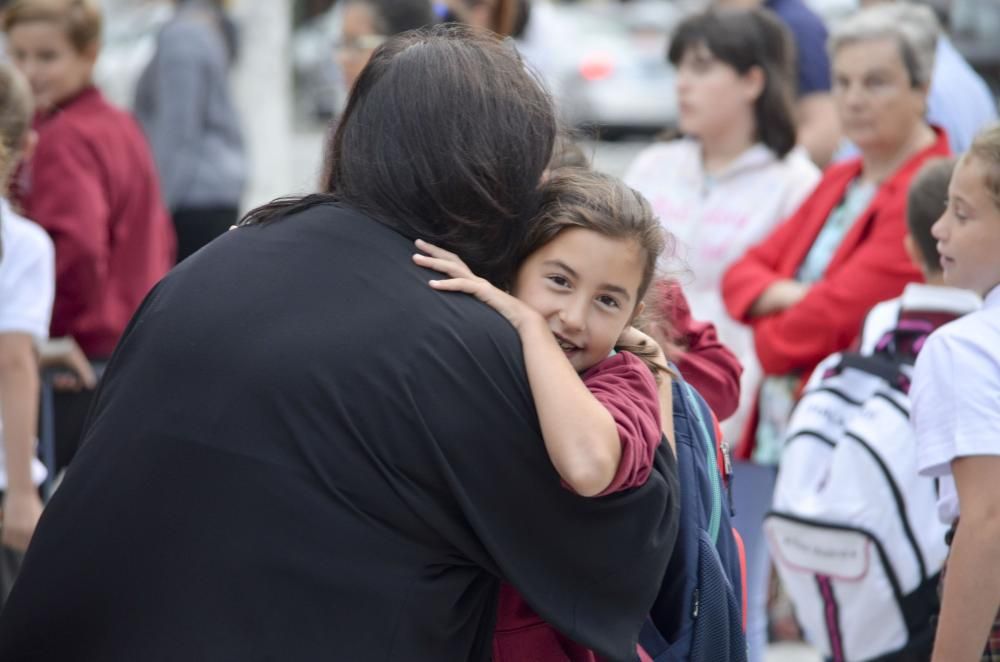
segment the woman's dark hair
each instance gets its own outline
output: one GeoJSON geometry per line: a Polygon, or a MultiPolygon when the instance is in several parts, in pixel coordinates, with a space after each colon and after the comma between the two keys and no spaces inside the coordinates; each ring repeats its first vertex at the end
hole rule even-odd
{"type": "Polygon", "coordinates": [[[743,76],[755,66],[762,70],[765,80],[764,88],[755,103],[757,139],[782,158],[796,145],[796,127],[793,104],[795,81],[794,70],[795,64],[794,43],[788,29],[768,9],[711,9],[688,18],[677,27],[671,40],[667,59],[676,67],[688,51],[704,47],[718,60],[730,66],[743,76]]]}
{"type": "Polygon", "coordinates": [[[433,25],[436,20],[431,0],[349,0],[344,4],[358,4],[367,7],[371,10],[375,29],[378,34],[388,36],[433,25]]]}
{"type": "Polygon", "coordinates": [[[527,220],[538,207],[540,178],[549,160],[557,127],[551,100],[538,81],[529,74],[511,44],[491,33],[449,24],[394,36],[377,48],[356,81],[327,151],[326,177],[320,194],[278,200],[250,212],[240,224],[260,223],[328,201],[338,201],[361,211],[413,238],[423,238],[459,254],[474,272],[499,283],[508,275],[527,220]]]}
{"type": "Polygon", "coordinates": [[[935,158],[927,161],[913,178],[908,190],[906,216],[908,231],[919,250],[923,265],[916,265],[936,272],[940,270],[940,255],[937,249],[937,241],[931,233],[931,228],[946,210],[949,184],[957,161],[955,158],[935,158]]]}

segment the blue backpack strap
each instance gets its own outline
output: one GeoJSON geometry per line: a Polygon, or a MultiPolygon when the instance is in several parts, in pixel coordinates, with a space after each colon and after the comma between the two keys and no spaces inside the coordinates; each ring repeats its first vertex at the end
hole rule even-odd
{"type": "Polygon", "coordinates": [[[704,444],[708,469],[710,473],[712,493],[710,517],[707,529],[713,544],[717,544],[722,514],[722,490],[719,467],[717,461],[717,445],[715,441],[714,426],[710,427],[706,424],[705,417],[701,405],[702,400],[688,383],[683,382],[684,390],[690,408],[694,415],[694,420],[704,444]]]}

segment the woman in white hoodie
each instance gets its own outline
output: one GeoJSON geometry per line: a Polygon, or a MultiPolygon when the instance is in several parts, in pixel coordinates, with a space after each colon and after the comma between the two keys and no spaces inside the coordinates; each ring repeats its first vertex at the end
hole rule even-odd
{"type": "MultiPolygon", "coordinates": [[[[677,68],[680,139],[656,144],[643,151],[627,171],[624,181],[647,197],[663,225],[678,238],[678,255],[684,258],[693,278],[683,286],[694,317],[714,322],[721,339],[743,363],[739,409],[723,425],[724,436],[734,443],[740,436],[761,378],[750,330],[728,316],[721,297],[721,280],[727,268],[797,208],[819,180],[819,171],[795,140],[793,46],[786,27],[766,9],[728,10],[715,9],[690,17],[678,26],[671,41],[667,59],[677,68]]],[[[762,654],[766,639],[767,555],[754,553],[764,542],[758,524],[753,531],[740,531],[748,545],[749,635],[753,659],[762,654]]],[[[747,500],[770,499],[770,475],[761,476],[765,482],[757,486],[755,467],[747,465],[736,482],[738,512],[757,510],[747,500]]]]}

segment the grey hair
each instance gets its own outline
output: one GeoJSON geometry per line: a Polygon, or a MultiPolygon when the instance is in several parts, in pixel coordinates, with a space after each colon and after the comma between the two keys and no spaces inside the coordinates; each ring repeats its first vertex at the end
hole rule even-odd
{"type": "Polygon", "coordinates": [[[896,2],[877,5],[864,9],[846,19],[833,30],[828,41],[827,48],[831,61],[842,46],[885,38],[894,39],[897,43],[912,86],[929,86],[933,69],[938,38],[941,32],[940,24],[931,7],[904,2],[896,2]]]}

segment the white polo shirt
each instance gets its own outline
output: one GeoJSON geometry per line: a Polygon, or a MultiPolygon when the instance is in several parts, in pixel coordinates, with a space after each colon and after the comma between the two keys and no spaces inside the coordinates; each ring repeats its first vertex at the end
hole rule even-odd
{"type": "MultiPolygon", "coordinates": [[[[5,199],[0,198],[0,295],[0,333],[25,333],[39,339],[47,339],[54,296],[55,281],[54,250],[52,241],[44,230],[32,222],[16,214],[5,199]]],[[[7,489],[7,478],[2,424],[0,420],[0,491],[7,489]]],[[[44,466],[35,458],[32,468],[32,476],[36,484],[40,484],[46,474],[44,466]]]]}
{"type": "Polygon", "coordinates": [[[951,461],[958,457],[981,455],[1000,455],[1000,285],[986,295],[982,309],[943,326],[931,335],[918,356],[910,393],[912,400],[912,419],[916,434],[918,466],[922,474],[940,479],[938,506],[939,518],[946,523],[952,523],[959,515],[959,500],[951,469],[951,461]]]}

